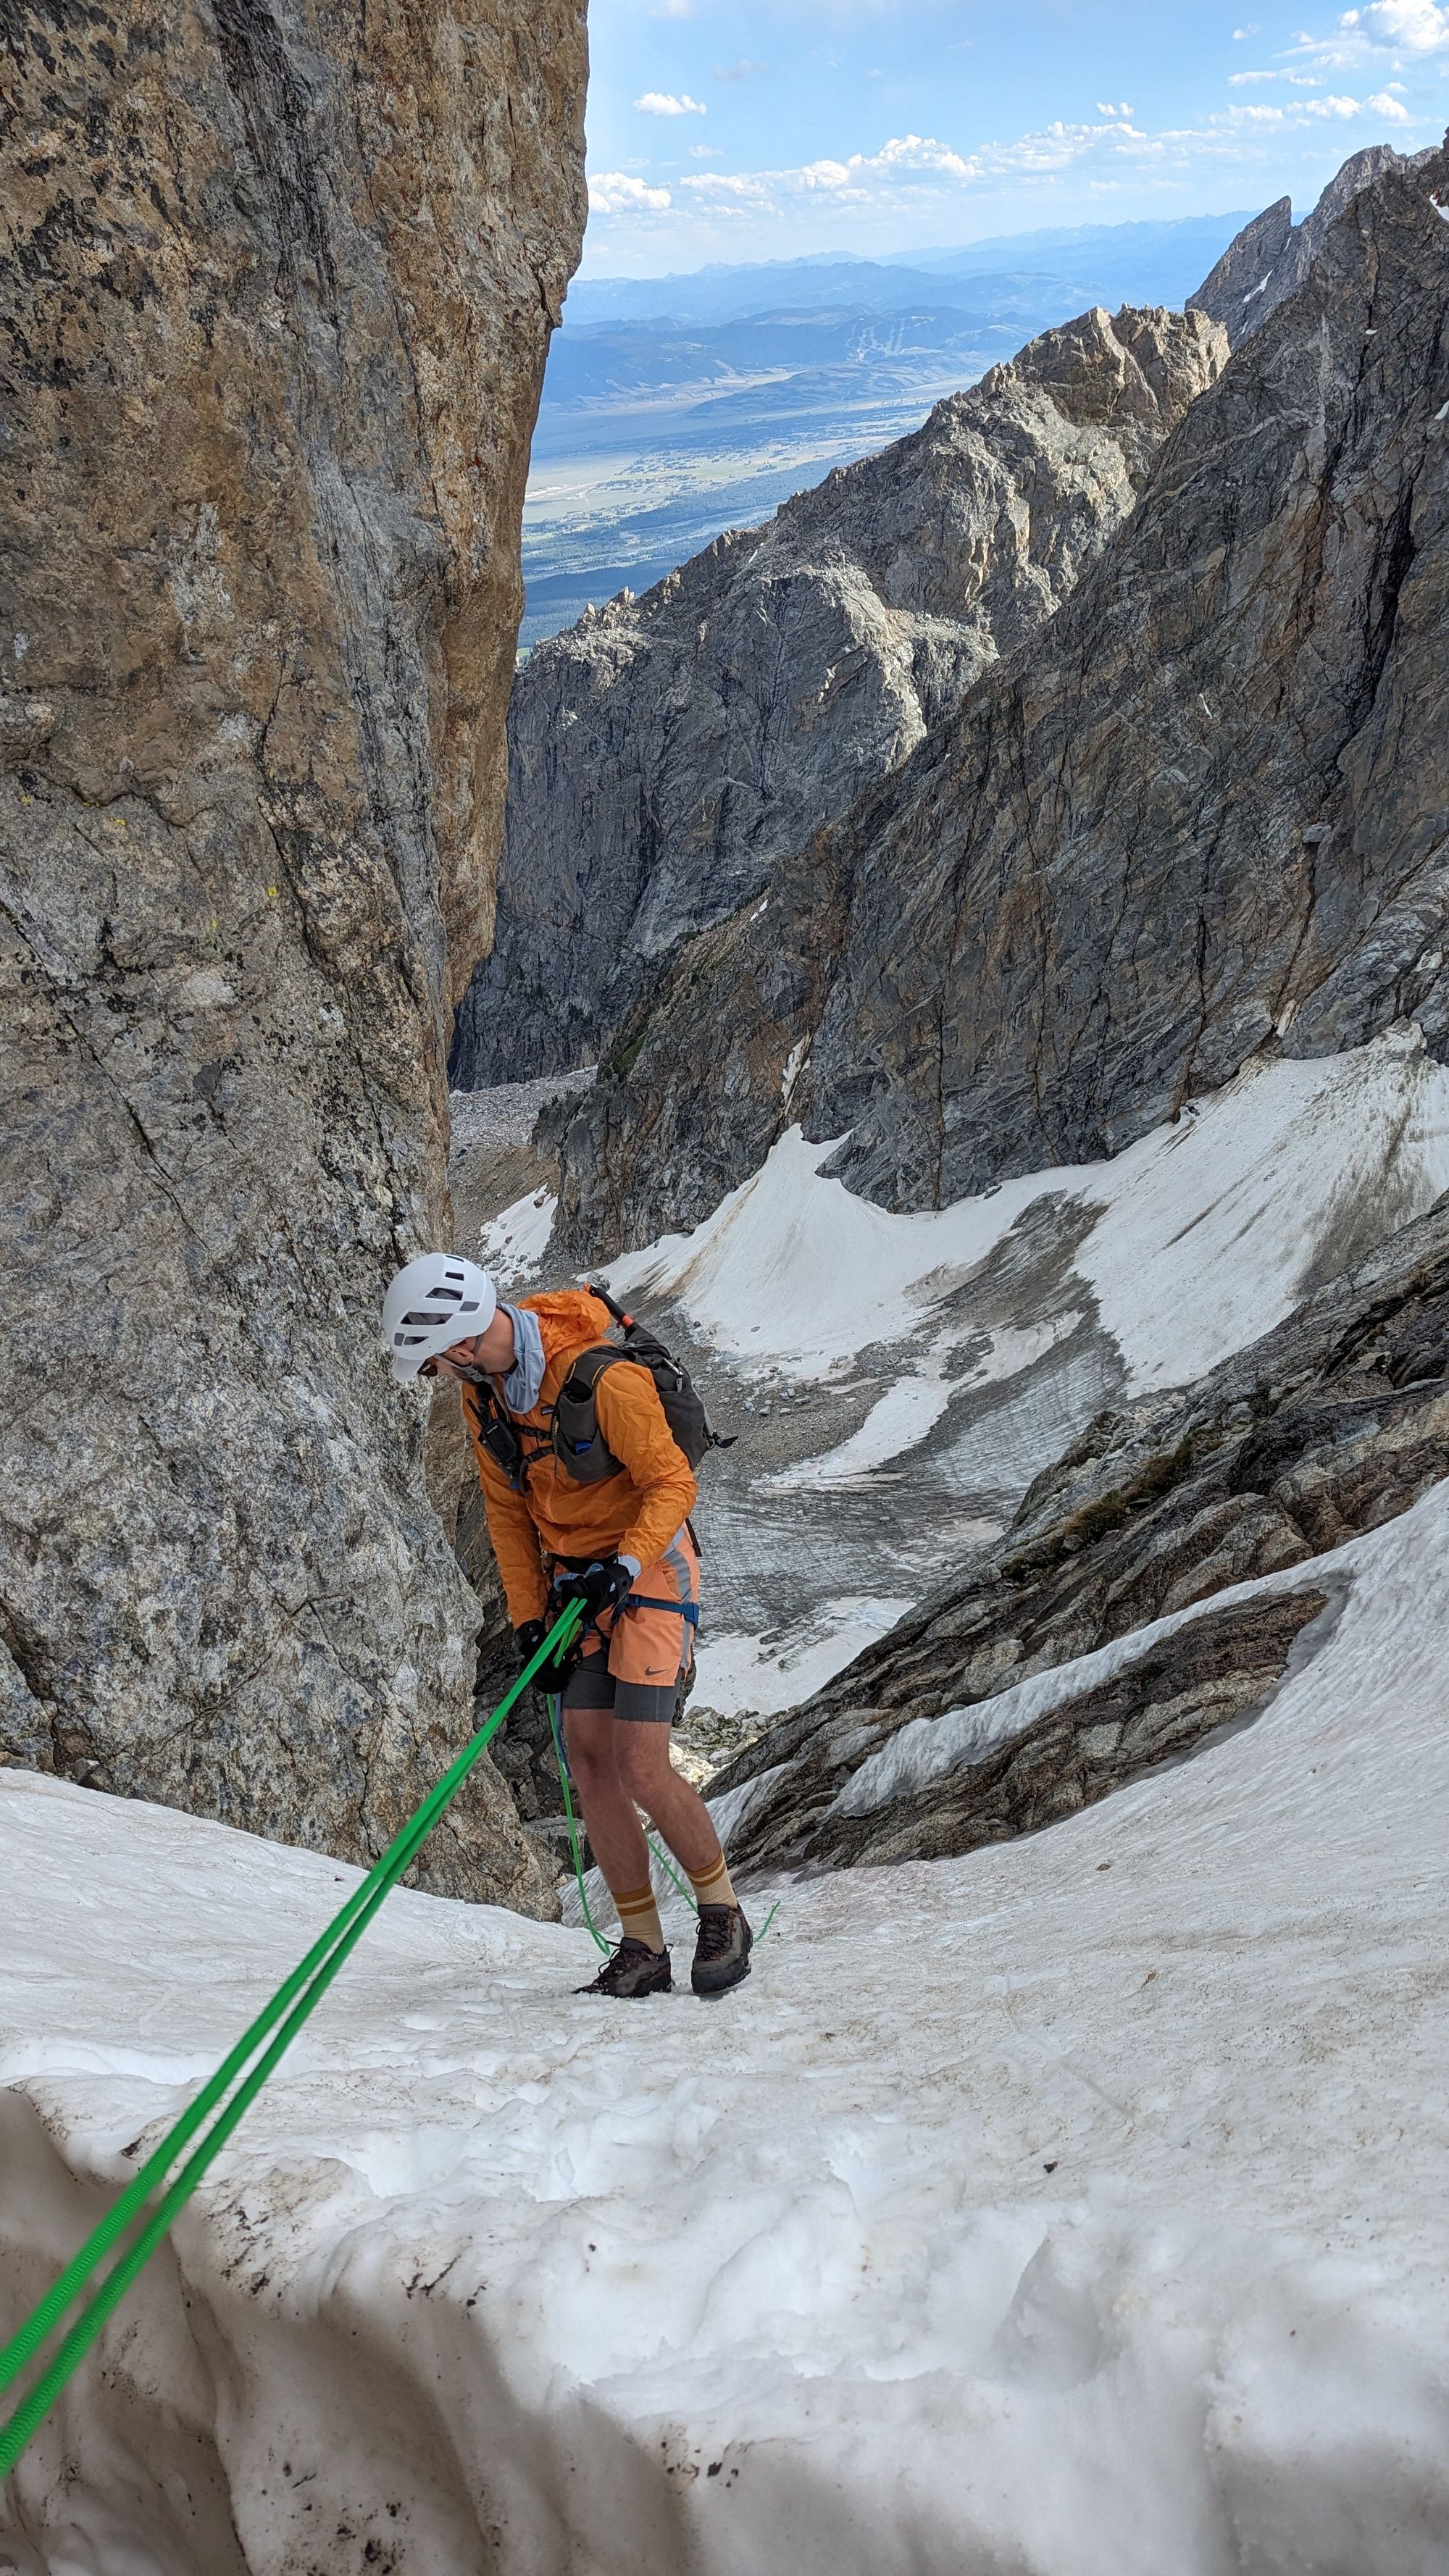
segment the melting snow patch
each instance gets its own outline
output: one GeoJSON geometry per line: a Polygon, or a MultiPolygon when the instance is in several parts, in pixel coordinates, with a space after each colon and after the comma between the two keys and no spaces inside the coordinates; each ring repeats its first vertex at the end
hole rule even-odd
{"type": "Polygon", "coordinates": [[[785,1635],[768,1639],[741,1633],[702,1634],[697,1656],[698,1676],[696,1691],[700,1704],[727,1716],[747,1711],[770,1717],[812,1695],[866,1647],[891,1629],[911,1605],[905,1598],[852,1595],[826,1601],[785,1635]]]}
{"type": "Polygon", "coordinates": [[[517,1201],[481,1228],[479,1238],[479,1258],[500,1286],[508,1287],[531,1278],[544,1258],[551,1236],[557,1204],[556,1194],[543,1189],[517,1201]]]}
{"type": "Polygon", "coordinates": [[[951,1349],[951,1336],[943,1340],[928,1369],[903,1375],[879,1398],[858,1430],[836,1449],[783,1469],[762,1482],[769,1490],[878,1490],[892,1480],[877,1473],[882,1464],[918,1447],[960,1394],[1018,1375],[1071,1334],[1082,1318],[1074,1312],[1037,1324],[1003,1328],[992,1335],[986,1353],[971,1367],[949,1378],[941,1372],[941,1358],[951,1349]]]}

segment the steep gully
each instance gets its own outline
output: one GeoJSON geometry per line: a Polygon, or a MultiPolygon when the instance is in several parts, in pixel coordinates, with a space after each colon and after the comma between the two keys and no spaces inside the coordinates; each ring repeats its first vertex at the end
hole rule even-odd
{"type": "MultiPolygon", "coordinates": [[[[1114,1150],[1263,1051],[1315,1055],[1413,1015],[1440,1051],[1439,852],[1444,839],[1442,482],[1444,163],[1357,155],[1298,234],[1246,243],[1239,266],[1266,261],[1260,322],[1163,450],[1136,513],[1038,643],[989,674],[907,763],[771,881],[769,897],[685,946],[683,965],[663,971],[564,1139],[564,1249],[611,1249],[702,1217],[802,1112],[808,1133],[849,1135],[832,1168],[889,1205],[937,1205],[1004,1173],[1114,1150]]],[[[1144,1666],[1141,1706],[1057,1724],[1046,1754],[1004,1756],[999,1796],[978,1773],[930,1826],[930,1799],[864,1825],[836,1807],[851,1769],[830,1751],[851,1708],[876,1727],[872,1674],[908,1654],[909,1623],[799,1712],[806,1734],[772,1732],[717,1784],[741,1788],[784,1759],[787,1779],[734,1830],[741,1852],[834,1860],[955,1847],[1065,1811],[1261,1701],[1291,1651],[1294,1621],[1263,1646],[1225,1624],[1194,1639],[1201,1670],[1144,1666]]],[[[930,1675],[909,1715],[939,1717],[960,1677],[950,1646],[921,1650],[930,1675]]],[[[1237,1579],[1233,1549],[1202,1541],[1204,1594],[1237,1579]]],[[[1431,1440],[1420,1481],[1382,1511],[1400,1508],[1449,1464],[1431,1440]]],[[[1305,1559],[1329,1541],[1301,1531],[1273,1541],[1305,1559]]],[[[1052,1627],[1029,1589],[1010,1617],[1052,1627]]],[[[727,1518],[766,1506],[759,1489],[727,1504],[727,1518]]]]}

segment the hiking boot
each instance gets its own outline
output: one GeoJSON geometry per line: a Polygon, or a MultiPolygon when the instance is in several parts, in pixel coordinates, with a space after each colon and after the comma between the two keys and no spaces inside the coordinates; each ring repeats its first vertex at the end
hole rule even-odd
{"type": "Polygon", "coordinates": [[[612,1999],[639,1998],[670,1991],[672,1987],[671,1957],[667,1948],[656,1952],[635,1938],[625,1935],[591,1982],[573,1991],[580,1994],[601,1995],[612,1999]]]}
{"type": "Polygon", "coordinates": [[[749,1975],[753,1934],[742,1908],[737,1905],[702,1905],[698,1908],[698,1934],[691,1974],[692,1987],[697,1996],[720,1995],[749,1975]]]}

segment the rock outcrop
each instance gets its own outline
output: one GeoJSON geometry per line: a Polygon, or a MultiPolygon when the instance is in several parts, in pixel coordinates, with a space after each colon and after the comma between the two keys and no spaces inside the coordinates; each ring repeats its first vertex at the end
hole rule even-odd
{"type": "Polygon", "coordinates": [[[919,431],[793,498],[766,528],[728,533],[636,602],[627,593],[536,650],[515,682],[509,722],[509,793],[495,943],[459,1011],[451,1071],[463,1088],[516,1080],[591,1062],[653,992],[679,943],[759,896],[780,865],[874,780],[894,770],[989,666],[1040,628],[1129,515],[1162,441],[1218,370],[1226,350],[1218,331],[1199,315],[1097,309],[1037,339],[970,390],[939,403],[919,431]]]}
{"type": "Polygon", "coordinates": [[[1182,1395],[1154,1396],[1098,1417],[1082,1440],[1034,1483],[1005,1538],[714,1778],[710,1796],[751,1787],[729,1841],[737,1865],[787,1858],[831,1865],[956,1853],[1039,1826],[1100,1796],[1256,1709],[1275,1688],[1300,1633],[1343,1598],[1342,1581],[1313,1560],[1404,1512],[1449,1472],[1449,1199],[1355,1271],[1317,1292],[1286,1323],[1182,1395]],[[1172,1629],[1100,1680],[1039,1714],[992,1711],[1003,1693],[1254,1578],[1302,1567],[1301,1584],[1235,1602],[1172,1629]],[[868,1796],[851,1792],[854,1776],[906,1726],[952,1712],[955,1752],[868,1796]]]}
{"type": "Polygon", "coordinates": [[[896,1209],[939,1205],[1010,1175],[1114,1153],[1267,1047],[1309,1056],[1357,1043],[1402,1018],[1417,1018],[1435,1055],[1449,1047],[1449,743],[1442,681],[1449,644],[1449,526],[1444,507],[1449,371],[1442,316],[1449,269],[1449,155],[1384,171],[1329,225],[1308,278],[1237,351],[1161,450],[1137,509],[1040,638],[988,673],[906,762],[777,874],[768,896],[690,942],[665,989],[625,1032],[567,1140],[562,1235],[590,1260],[697,1220],[757,1167],[786,1124],[845,1140],[831,1168],[857,1190],[896,1209]]]}
{"type": "MultiPolygon", "coordinates": [[[[0,1757],[362,1859],[378,1849],[433,1780],[468,1719],[477,1613],[424,1491],[417,1401],[389,1387],[374,1338],[379,1286],[398,1260],[447,1232],[445,1034],[486,936],[500,823],[504,718],[521,596],[517,541],[529,441],[548,336],[581,241],[584,36],[581,0],[495,0],[461,20],[439,1],[134,0],[72,13],[21,5],[7,19],[4,167],[7,451],[3,647],[4,1278],[0,1757]]],[[[430,1850],[425,1884],[545,1910],[551,1895],[496,1776],[430,1850]]]]}
{"type": "Polygon", "coordinates": [[[1233,349],[1259,327],[1279,304],[1305,282],[1328,228],[1358,192],[1384,172],[1400,165],[1401,157],[1390,145],[1372,145],[1351,156],[1327,185],[1309,215],[1297,227],[1293,224],[1291,199],[1284,197],[1272,204],[1238,234],[1188,303],[1188,309],[1202,311],[1221,324],[1233,349]]]}

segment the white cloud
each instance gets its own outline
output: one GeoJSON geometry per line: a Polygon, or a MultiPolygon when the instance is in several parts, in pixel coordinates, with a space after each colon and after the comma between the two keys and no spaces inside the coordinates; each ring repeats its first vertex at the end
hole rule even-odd
{"type": "Polygon", "coordinates": [[[708,172],[684,177],[680,182],[682,186],[716,200],[731,199],[748,202],[759,207],[771,206],[771,179],[788,178],[797,174],[729,174],[708,172]]]}
{"type": "Polygon", "coordinates": [[[1098,101],[1096,103],[1098,112],[1102,117],[1113,120],[1129,120],[1133,112],[1130,106],[1125,102],[1119,105],[1098,101]]]}
{"type": "Polygon", "coordinates": [[[679,95],[647,91],[632,102],[636,111],[659,117],[671,118],[689,114],[706,115],[708,111],[703,104],[695,101],[686,93],[679,95]]]}
{"type": "Polygon", "coordinates": [[[1278,71],[1260,69],[1235,73],[1228,76],[1228,85],[1236,87],[1276,81],[1291,77],[1278,71]]]}
{"type": "Polygon", "coordinates": [[[689,157],[699,160],[721,158],[723,154],[720,147],[714,147],[703,144],[696,144],[689,147],[689,157]]]}
{"type": "Polygon", "coordinates": [[[649,213],[667,211],[673,202],[668,187],[651,186],[626,173],[590,173],[588,183],[591,212],[601,215],[649,213]]]}
{"type": "Polygon", "coordinates": [[[1342,12],[1332,33],[1321,38],[1301,33],[1282,59],[1311,62],[1321,71],[1366,72],[1389,59],[1389,68],[1411,60],[1426,62],[1431,56],[1449,54],[1449,7],[1444,0],[1369,0],[1367,5],[1342,12]]]}
{"type": "MultiPolygon", "coordinates": [[[[1396,131],[1409,122],[1408,112],[1388,84],[1371,91],[1327,86],[1322,55],[1310,55],[1316,71],[1284,70],[1280,104],[1238,99],[1196,125],[1146,132],[1132,124],[1126,103],[1092,122],[1055,121],[1041,129],[964,151],[938,138],[913,134],[890,136],[875,152],[820,156],[805,165],[741,171],[696,168],[673,181],[673,223],[707,240],[711,226],[751,235],[763,253],[777,251],[788,237],[811,244],[837,236],[851,219],[903,225],[957,221],[977,194],[993,194],[1003,185],[1048,197],[1068,171],[1088,194],[1106,199],[1150,185],[1177,192],[1200,185],[1214,165],[1237,169],[1232,184],[1250,187],[1291,134],[1325,140],[1324,128],[1361,120],[1368,131],[1343,142],[1343,151],[1384,125],[1396,131]]],[[[647,223],[670,206],[670,191],[616,171],[591,181],[596,214],[642,215],[647,223]]],[[[695,164],[715,157],[713,147],[690,147],[695,164]]],[[[1314,40],[1304,36],[1290,59],[1300,64],[1314,40]]]]}
{"type": "Polygon", "coordinates": [[[1374,45],[1409,54],[1424,55],[1449,50],[1449,7],[1437,5],[1437,0],[1370,0],[1370,5],[1343,13],[1339,25],[1359,32],[1374,45]]]}
{"type": "Polygon", "coordinates": [[[1246,40],[1261,33],[1261,29],[1259,23],[1253,22],[1237,28],[1232,31],[1232,40],[1236,42],[1246,40]]]}
{"type": "Polygon", "coordinates": [[[909,135],[888,140],[874,156],[851,155],[849,165],[852,171],[878,172],[901,170],[940,173],[962,178],[974,176],[979,166],[974,158],[969,161],[935,139],[909,135]]]}

